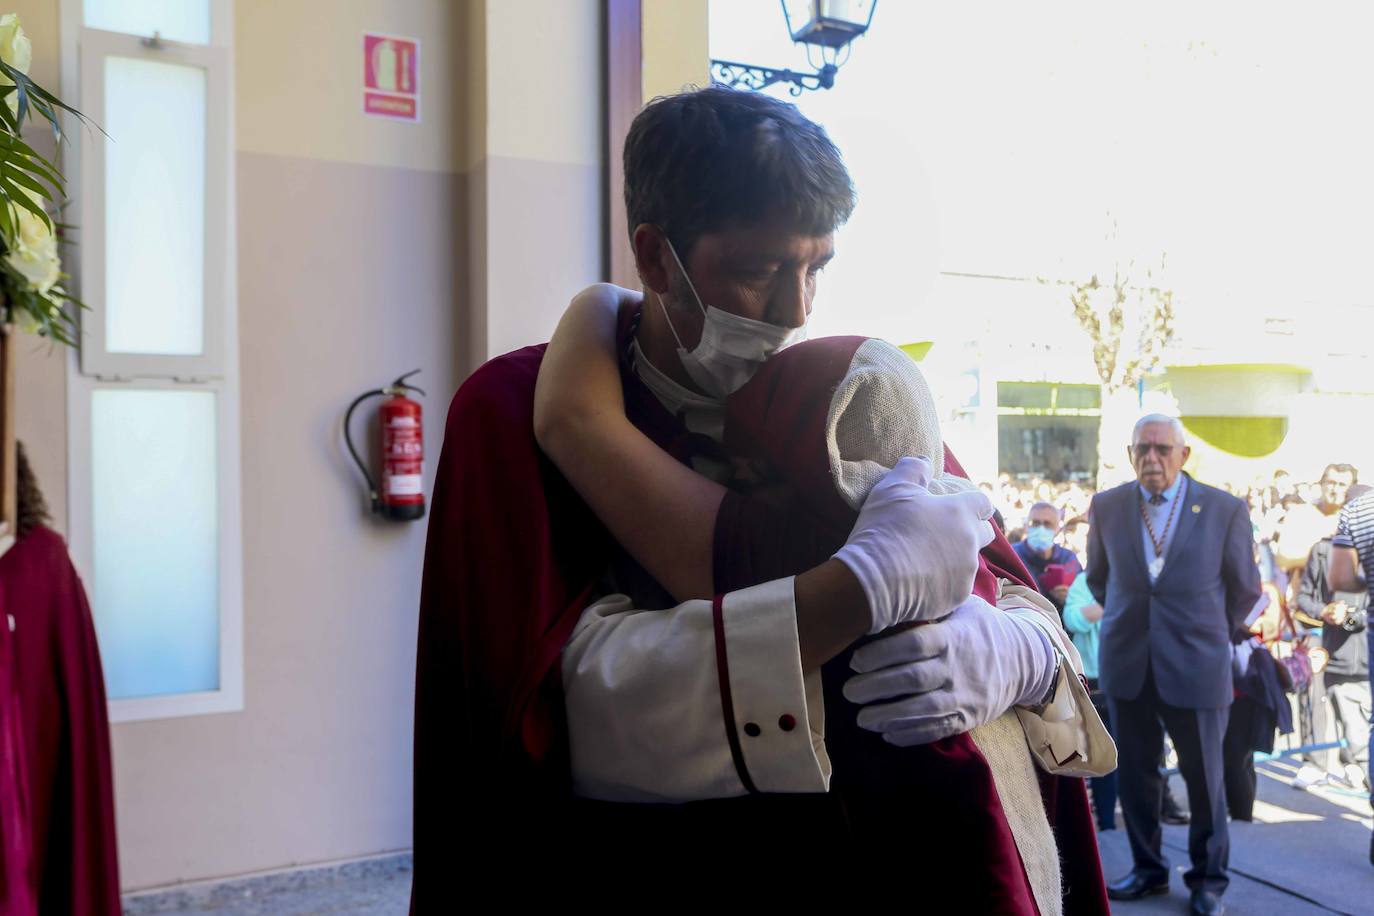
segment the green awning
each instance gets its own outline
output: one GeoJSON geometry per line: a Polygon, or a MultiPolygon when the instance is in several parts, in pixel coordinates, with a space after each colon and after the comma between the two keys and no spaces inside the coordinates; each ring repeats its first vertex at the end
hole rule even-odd
{"type": "Polygon", "coordinates": [[[1181,418],[1183,425],[1188,432],[1212,447],[1238,457],[1259,458],[1272,454],[1281,446],[1287,434],[1288,420],[1284,417],[1191,416],[1181,418]]]}
{"type": "Polygon", "coordinates": [[[929,352],[933,345],[934,341],[923,341],[904,345],[899,348],[916,362],[921,362],[929,352]]]}

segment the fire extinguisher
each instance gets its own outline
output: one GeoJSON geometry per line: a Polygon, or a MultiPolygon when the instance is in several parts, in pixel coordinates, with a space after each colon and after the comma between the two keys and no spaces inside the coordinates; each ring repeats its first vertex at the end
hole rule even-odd
{"type": "Polygon", "coordinates": [[[347,411],[344,422],[345,441],[369,488],[372,511],[389,520],[408,521],[420,519],[424,514],[422,409],[420,404],[406,396],[406,392],[413,391],[425,396],[424,390],[407,383],[406,379],[418,373],[418,369],[400,377],[387,387],[366,392],[354,400],[347,411]],[[350,434],[352,414],[362,402],[376,396],[386,397],[380,408],[382,470],[380,492],[371,474],[355,448],[350,434]]]}

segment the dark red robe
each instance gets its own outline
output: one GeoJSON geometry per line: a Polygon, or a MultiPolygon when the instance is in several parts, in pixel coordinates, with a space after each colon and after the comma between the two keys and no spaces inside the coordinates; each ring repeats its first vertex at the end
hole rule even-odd
{"type": "Polygon", "coordinates": [[[40,914],[56,916],[118,916],[120,909],[109,732],[104,682],[94,628],[85,593],[62,539],[52,530],[38,526],[19,541],[0,560],[0,607],[17,619],[12,641],[22,716],[34,876],[40,914]]]}
{"type": "MultiPolygon", "coordinates": [[[[839,891],[860,879],[859,861],[901,863],[901,878],[928,895],[944,887],[957,894],[963,912],[1035,913],[1025,875],[998,807],[987,765],[967,735],[925,748],[895,749],[853,724],[853,709],[837,695],[847,671],[841,659],[825,667],[827,744],[836,772],[826,795],[756,795],[678,805],[626,805],[572,800],[559,661],[561,649],[609,566],[622,571],[631,563],[535,445],[532,433],[533,390],[543,346],[499,356],[477,371],[453,399],[438,470],[425,560],[417,666],[413,914],[443,913],[451,904],[454,865],[471,865],[466,877],[496,888],[520,881],[522,893],[564,894],[559,881],[545,881],[553,865],[579,865],[585,877],[610,859],[638,864],[646,878],[688,872],[710,882],[709,864],[779,860],[815,870],[809,877],[839,891]],[[531,856],[539,861],[537,884],[529,884],[531,856]]],[[[734,491],[725,498],[716,526],[716,586],[728,590],[805,570],[798,561],[834,552],[832,532],[795,500],[789,513],[734,491]]],[[[1093,829],[1081,780],[1049,780],[1044,794],[1065,854],[1084,861],[1065,863],[1066,913],[1107,913],[1093,829]]],[[[622,372],[628,418],[675,457],[686,462],[701,438],[687,433],[626,367],[622,372]]],[[[979,591],[995,586],[994,572],[1029,581],[1004,538],[988,548],[979,591]]],[[[622,353],[632,329],[633,312],[622,319],[622,353]]],[[[615,868],[616,891],[624,891],[625,869],[615,868]]]]}
{"type": "Polygon", "coordinates": [[[0,912],[9,916],[31,916],[37,911],[36,891],[33,878],[32,829],[30,822],[22,709],[18,671],[15,665],[14,638],[9,625],[9,612],[0,600],[0,912]]]}

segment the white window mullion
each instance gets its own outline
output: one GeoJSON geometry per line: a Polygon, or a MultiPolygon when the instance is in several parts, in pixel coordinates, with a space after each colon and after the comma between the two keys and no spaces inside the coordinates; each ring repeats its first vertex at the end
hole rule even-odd
{"type": "Polygon", "coordinates": [[[95,124],[113,127],[115,135],[83,130],[81,137],[81,291],[90,310],[83,315],[82,372],[104,378],[154,377],[192,379],[223,378],[228,229],[218,215],[229,211],[228,184],[229,158],[228,50],[223,48],[165,43],[154,49],[136,36],[85,29],[81,32],[80,73],[82,108],[95,124]],[[143,180],[171,172],[172,194],[203,187],[200,200],[186,202],[185,212],[171,211],[156,197],[146,201],[124,199],[122,192],[139,178],[110,171],[140,161],[143,180]],[[167,98],[143,102],[125,98],[113,102],[106,94],[114,88],[136,91],[142,85],[154,88],[162,75],[167,98]],[[175,232],[159,242],[158,231],[179,229],[187,214],[199,215],[197,251],[182,251],[186,232],[175,232]],[[198,74],[204,74],[203,122],[173,114],[177,105],[191,107],[198,74]],[[146,271],[147,303],[138,302],[140,267],[159,268],[146,271]],[[129,265],[127,252],[142,246],[148,257],[129,265]],[[202,122],[204,134],[174,142],[177,131],[199,131],[202,122]],[[199,289],[185,290],[186,277],[195,276],[199,289]],[[176,261],[159,260],[165,249],[176,261]],[[113,73],[119,86],[106,85],[113,73]],[[147,325],[140,336],[136,330],[140,322],[147,325]]]}
{"type": "Polygon", "coordinates": [[[71,198],[67,218],[78,226],[80,246],[70,250],[76,293],[91,307],[82,316],[82,348],[68,363],[69,542],[74,560],[87,583],[105,662],[112,722],[234,711],[243,707],[241,510],[232,92],[232,0],[61,0],[63,97],[111,135],[66,119],[70,142],[64,154],[71,198]],[[166,181],[133,187],[151,165],[166,181]],[[127,183],[112,193],[111,178],[127,183]],[[112,276],[110,257],[120,260],[112,276]]]}
{"type": "MultiPolygon", "coordinates": [[[[238,386],[226,381],[187,384],[155,378],[121,383],[77,375],[69,390],[69,450],[73,458],[69,491],[70,546],[74,560],[86,579],[103,654],[112,722],[242,709],[242,607],[239,466],[237,445],[238,437],[238,386]],[[204,476],[163,466],[179,454],[112,454],[93,439],[102,418],[96,413],[110,396],[213,397],[213,482],[183,502],[175,489],[204,476]],[[213,587],[208,595],[180,577],[206,572],[183,561],[203,554],[205,544],[173,545],[175,556],[157,549],[175,537],[204,540],[206,523],[213,523],[213,587]],[[132,457],[142,466],[123,469],[130,493],[99,492],[100,482],[108,480],[114,463],[128,463],[132,457]],[[189,670],[193,656],[213,651],[214,674],[189,670]],[[131,600],[130,588],[141,582],[148,591],[144,600],[131,600]],[[117,582],[101,581],[101,571],[116,563],[117,582]],[[127,537],[111,537],[111,527],[127,528],[127,537]],[[121,509],[132,514],[113,519],[107,514],[121,509]],[[213,646],[206,637],[206,625],[213,627],[213,646]],[[138,645],[141,634],[158,637],[138,645]]],[[[191,422],[162,432],[160,446],[197,445],[187,438],[205,432],[192,415],[191,422]]],[[[147,432],[131,428],[130,436],[147,432]]]]}

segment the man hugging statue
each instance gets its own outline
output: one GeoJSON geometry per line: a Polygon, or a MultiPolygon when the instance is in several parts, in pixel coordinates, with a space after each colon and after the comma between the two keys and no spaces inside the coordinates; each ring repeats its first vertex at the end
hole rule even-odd
{"type": "Polygon", "coordinates": [[[484,838],[489,879],[519,873],[510,851],[550,838],[570,876],[612,866],[618,886],[748,860],[802,864],[808,886],[849,887],[865,863],[922,895],[940,891],[944,911],[1033,914],[1109,912],[1082,777],[1112,770],[1116,753],[1085,695],[1076,651],[991,518],[992,509],[944,447],[932,398],[915,364],[890,344],[858,337],[802,340],[818,273],[833,254],[833,234],[854,206],[851,181],[825,132],[788,105],[764,96],[713,88],[655,100],[637,117],[625,144],[626,205],[644,294],[597,286],[575,299],[551,344],[500,356],[475,372],[453,400],[436,489],[423,588],[417,689],[415,885],[412,912],[441,912],[443,862],[462,836],[484,838]]]}

